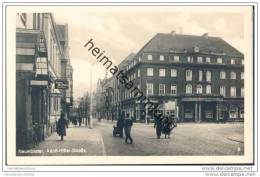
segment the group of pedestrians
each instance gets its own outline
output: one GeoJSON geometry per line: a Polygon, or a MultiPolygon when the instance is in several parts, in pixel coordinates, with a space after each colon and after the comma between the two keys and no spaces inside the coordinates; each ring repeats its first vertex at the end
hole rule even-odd
{"type": "Polygon", "coordinates": [[[160,139],[162,133],[165,134],[165,139],[168,134],[168,138],[170,138],[170,134],[172,130],[176,125],[176,124],[175,120],[171,117],[169,113],[167,111],[167,115],[165,116],[160,115],[156,115],[154,119],[155,120],[154,125],[154,126],[156,129],[156,134],[158,139],[160,139]]]}
{"type": "Polygon", "coordinates": [[[117,126],[119,133],[120,138],[123,138],[123,129],[125,133],[125,143],[128,143],[128,140],[130,140],[130,144],[134,143],[133,142],[133,140],[131,136],[131,129],[133,125],[133,121],[130,117],[128,113],[125,116],[125,113],[122,113],[121,117],[119,118],[117,122],[117,126]]]}

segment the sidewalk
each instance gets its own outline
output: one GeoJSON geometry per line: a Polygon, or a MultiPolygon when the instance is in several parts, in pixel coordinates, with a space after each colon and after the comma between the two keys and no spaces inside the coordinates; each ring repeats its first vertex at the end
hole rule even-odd
{"type": "Polygon", "coordinates": [[[78,127],[70,126],[67,130],[65,138],[64,136],[64,141],[60,141],[60,138],[57,133],[53,133],[50,137],[48,137],[42,142],[34,148],[30,150],[24,152],[20,151],[19,155],[28,156],[46,156],[71,155],[75,156],[82,155],[95,155],[99,156],[106,155],[102,137],[99,131],[95,129],[90,129],[84,126],[78,127]]]}

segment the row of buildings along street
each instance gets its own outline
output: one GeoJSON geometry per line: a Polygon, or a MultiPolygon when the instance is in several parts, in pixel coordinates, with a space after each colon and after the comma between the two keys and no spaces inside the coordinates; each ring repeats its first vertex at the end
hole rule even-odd
{"type": "Polygon", "coordinates": [[[70,62],[69,49],[68,25],[64,24],[56,24],[53,15],[50,13],[18,13],[16,18],[17,22],[16,31],[16,111],[16,144],[17,148],[25,148],[32,145],[33,143],[43,141],[48,136],[55,132],[56,122],[60,116],[61,112],[65,113],[66,118],[69,116],[69,111],[73,104],[73,69],[70,62]]]}
{"type": "Polygon", "coordinates": [[[174,116],[180,122],[198,122],[243,121],[244,117],[244,55],[220,37],[211,37],[207,33],[200,36],[178,34],[174,31],[167,33],[158,33],[141,48],[136,54],[130,53],[119,65],[119,70],[123,70],[128,79],[139,89],[136,93],[126,89],[116,76],[99,80],[97,84],[96,99],[96,105],[97,117],[115,120],[119,117],[121,112],[129,113],[135,121],[143,122],[154,118],[153,112],[148,111],[146,104],[138,100],[138,93],[144,94],[151,102],[159,104],[158,108],[164,115],[168,112],[174,116]]]}

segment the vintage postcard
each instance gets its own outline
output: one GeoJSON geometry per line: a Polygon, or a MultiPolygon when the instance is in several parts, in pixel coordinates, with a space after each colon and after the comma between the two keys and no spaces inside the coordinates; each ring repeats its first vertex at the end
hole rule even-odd
{"type": "Polygon", "coordinates": [[[250,165],[254,164],[254,101],[253,97],[254,59],[253,37],[254,33],[254,7],[249,5],[217,6],[208,4],[199,6],[170,4],[166,5],[110,4],[93,4],[53,5],[49,3],[44,5],[30,4],[6,6],[5,12],[6,84],[6,114],[5,125],[6,144],[5,148],[7,165],[178,165],[221,165],[226,164],[239,165],[243,164],[250,165]]]}

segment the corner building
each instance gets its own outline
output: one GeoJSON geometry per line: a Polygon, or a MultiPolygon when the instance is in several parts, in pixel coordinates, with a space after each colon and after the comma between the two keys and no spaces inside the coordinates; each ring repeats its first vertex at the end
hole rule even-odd
{"type": "MultiPolygon", "coordinates": [[[[176,34],[174,31],[167,34],[160,33],[155,35],[136,55],[129,60],[129,56],[125,59],[128,61],[123,61],[124,65],[123,69],[128,77],[144,94],[151,102],[159,104],[159,110],[163,111],[167,111],[165,105],[171,103],[170,113],[177,117],[180,122],[216,122],[222,119],[229,121],[243,121],[244,117],[244,55],[221,38],[217,37],[210,37],[207,33],[200,36],[176,34]]],[[[153,119],[153,113],[149,113],[142,103],[129,91],[122,88],[118,90],[121,96],[120,100],[121,110],[130,113],[131,116],[138,121],[144,120],[148,117],[153,119]]]]}

